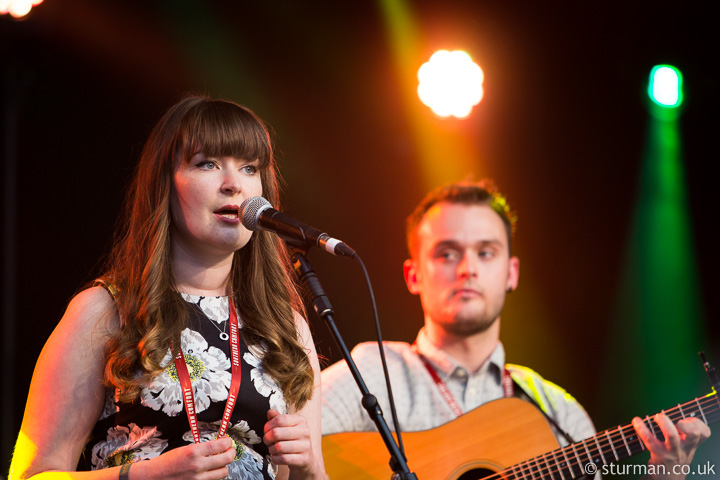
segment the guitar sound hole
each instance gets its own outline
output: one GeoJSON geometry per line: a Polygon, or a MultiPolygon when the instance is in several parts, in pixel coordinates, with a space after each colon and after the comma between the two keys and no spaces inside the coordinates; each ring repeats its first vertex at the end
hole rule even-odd
{"type": "Polygon", "coordinates": [[[476,480],[481,479],[487,476],[494,474],[495,472],[489,469],[481,468],[475,468],[465,472],[455,480],[476,480]]]}

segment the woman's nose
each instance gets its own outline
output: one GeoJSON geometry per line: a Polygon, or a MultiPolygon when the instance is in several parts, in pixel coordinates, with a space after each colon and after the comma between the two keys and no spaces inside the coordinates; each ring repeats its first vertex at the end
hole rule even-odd
{"type": "Polygon", "coordinates": [[[224,176],[222,185],[221,190],[225,193],[229,195],[234,195],[242,191],[242,184],[240,180],[240,175],[238,172],[228,171],[224,176]]]}

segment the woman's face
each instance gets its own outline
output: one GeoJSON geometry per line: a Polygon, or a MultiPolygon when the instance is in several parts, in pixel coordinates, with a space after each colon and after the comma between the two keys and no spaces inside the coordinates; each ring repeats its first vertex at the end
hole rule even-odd
{"type": "Polygon", "coordinates": [[[172,239],[175,253],[179,253],[178,249],[193,257],[208,257],[227,256],[246,245],[253,234],[240,223],[239,208],[245,199],[262,195],[262,182],[257,160],[248,160],[232,157],[208,157],[199,152],[188,162],[179,159],[175,164],[171,202],[171,212],[173,220],[172,239]]]}

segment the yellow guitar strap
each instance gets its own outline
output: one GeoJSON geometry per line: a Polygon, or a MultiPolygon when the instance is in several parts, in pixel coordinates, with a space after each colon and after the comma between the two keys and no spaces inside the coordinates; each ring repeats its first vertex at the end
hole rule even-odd
{"type": "MultiPolygon", "coordinates": [[[[535,404],[545,417],[566,440],[570,443],[575,443],[575,441],[557,422],[551,415],[551,407],[546,400],[546,396],[541,393],[543,388],[542,382],[552,383],[542,379],[533,370],[519,365],[509,364],[505,365],[515,383],[525,395],[530,402],[535,404]]],[[[577,401],[568,393],[558,387],[556,387],[564,392],[566,401],[571,402],[577,401]]]]}

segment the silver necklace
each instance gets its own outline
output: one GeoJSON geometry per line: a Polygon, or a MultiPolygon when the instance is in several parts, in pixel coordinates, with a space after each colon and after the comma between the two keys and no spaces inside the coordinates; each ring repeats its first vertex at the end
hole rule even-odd
{"type": "Polygon", "coordinates": [[[224,321],[223,324],[223,329],[221,330],[216,324],[216,322],[208,318],[208,321],[220,332],[219,334],[219,338],[224,341],[226,341],[229,339],[229,335],[225,331],[227,326],[228,320],[224,321]]]}

